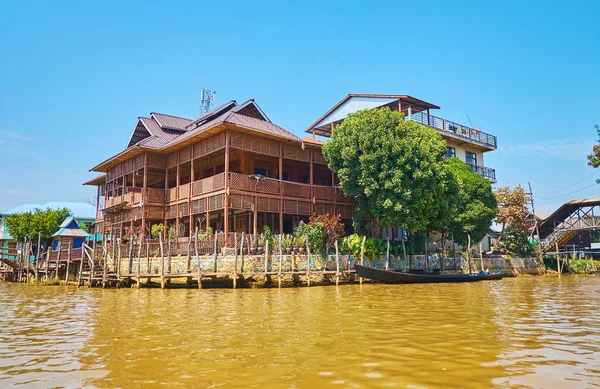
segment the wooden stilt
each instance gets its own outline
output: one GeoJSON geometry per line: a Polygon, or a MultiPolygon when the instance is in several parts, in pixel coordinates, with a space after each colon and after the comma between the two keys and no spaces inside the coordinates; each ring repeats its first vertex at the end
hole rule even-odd
{"type": "Polygon", "coordinates": [[[243,273],[244,269],[244,254],[245,236],[245,232],[242,232],[242,235],[240,247],[240,254],[241,258],[240,273],[244,274],[243,273]]]}
{"type": "Polygon", "coordinates": [[[390,241],[388,236],[387,241],[386,259],[386,261],[385,270],[389,270],[390,258],[390,241]]]}
{"type": "Polygon", "coordinates": [[[45,273],[45,275],[44,276],[46,281],[49,280],[49,264],[51,256],[51,247],[48,247],[46,254],[45,273]]]}
{"type": "Polygon", "coordinates": [[[265,278],[267,277],[268,273],[268,265],[269,249],[270,249],[269,245],[265,245],[264,262],[264,266],[265,278]]]}
{"type": "Polygon", "coordinates": [[[217,270],[217,266],[218,247],[218,233],[215,232],[214,237],[214,244],[213,263],[213,270],[216,274],[217,270]]]}
{"type": "Polygon", "coordinates": [[[81,285],[81,280],[82,276],[84,259],[85,259],[84,249],[82,246],[82,256],[80,260],[80,266],[78,274],[77,283],[77,284],[78,289],[81,285]]]}
{"type": "Polygon", "coordinates": [[[336,286],[340,285],[339,284],[340,273],[339,262],[339,255],[338,242],[336,239],[335,243],[336,257],[335,255],[336,261],[336,286]]]}
{"type": "Polygon", "coordinates": [[[41,248],[41,232],[38,233],[38,238],[36,254],[35,261],[34,271],[36,280],[38,280],[39,272],[37,271],[39,271],[38,267],[39,267],[40,254],[41,248]]]}
{"type": "MultiPolygon", "coordinates": [[[[364,248],[366,240],[366,236],[364,236],[363,239],[361,246],[361,252],[360,265],[363,266],[364,266],[364,248]]],[[[363,283],[363,279],[361,276],[359,279],[359,283],[361,284],[363,283]]]]}
{"type": "Polygon", "coordinates": [[[311,255],[309,242],[308,237],[305,233],[305,238],[307,253],[307,270],[306,268],[307,276],[307,286],[310,287],[310,280],[311,274],[310,276],[311,268],[311,264],[310,257],[311,255]]]}
{"type": "Polygon", "coordinates": [[[129,234],[130,238],[129,241],[129,245],[128,250],[129,248],[128,260],[128,264],[127,273],[130,274],[132,273],[133,267],[133,244],[134,236],[133,234],[129,234]]]}
{"type": "Polygon", "coordinates": [[[481,266],[481,270],[482,272],[486,270],[484,268],[483,255],[483,251],[482,242],[479,242],[479,253],[481,266]]]}
{"type": "Polygon", "coordinates": [[[188,240],[187,251],[187,256],[186,273],[189,273],[191,268],[191,244],[192,240],[191,233],[191,225],[190,227],[190,236],[188,240]]]}
{"type": "Polygon", "coordinates": [[[67,250],[68,250],[66,267],[65,278],[65,283],[68,284],[69,278],[69,271],[71,259],[71,251],[72,243],[70,242],[69,241],[67,250]]]}
{"type": "Polygon", "coordinates": [[[282,238],[282,234],[280,234],[279,237],[279,260],[278,279],[278,287],[281,288],[282,278],[282,265],[283,257],[282,238]]]}
{"type": "Polygon", "coordinates": [[[58,273],[59,263],[61,255],[62,247],[62,241],[60,241],[59,244],[59,249],[57,255],[55,273],[55,278],[58,282],[59,276],[58,278],[58,273]]]}
{"type": "Polygon", "coordinates": [[[142,241],[144,236],[142,233],[138,238],[139,240],[138,245],[137,266],[137,288],[141,288],[141,255],[142,241]]]}
{"type": "Polygon", "coordinates": [[[198,288],[201,289],[202,287],[201,278],[202,280],[202,269],[198,252],[198,226],[196,226],[195,231],[194,237],[195,247],[195,253],[197,265],[198,279],[198,288]]]}
{"type": "Polygon", "coordinates": [[[237,236],[237,232],[234,232],[234,259],[233,280],[233,289],[236,289],[237,283],[237,276],[238,256],[238,251],[237,236]]]}
{"type": "Polygon", "coordinates": [[[164,258],[163,237],[164,231],[163,231],[159,233],[159,239],[161,258],[161,270],[160,277],[161,285],[161,289],[164,289],[165,282],[164,275],[164,266],[165,268],[164,258]]]}
{"type": "Polygon", "coordinates": [[[558,276],[561,277],[561,266],[560,259],[558,242],[555,242],[556,254],[556,258],[557,266],[558,276]]]}

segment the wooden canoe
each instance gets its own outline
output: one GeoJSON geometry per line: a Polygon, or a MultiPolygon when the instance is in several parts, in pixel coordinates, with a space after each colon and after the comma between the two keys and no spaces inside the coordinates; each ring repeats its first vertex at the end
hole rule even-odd
{"type": "Polygon", "coordinates": [[[393,284],[433,283],[447,283],[470,282],[475,282],[489,280],[500,280],[507,274],[501,273],[488,274],[486,273],[462,274],[449,274],[421,273],[417,274],[390,270],[385,270],[368,267],[355,264],[354,267],[358,276],[364,278],[370,279],[379,282],[393,284]]]}

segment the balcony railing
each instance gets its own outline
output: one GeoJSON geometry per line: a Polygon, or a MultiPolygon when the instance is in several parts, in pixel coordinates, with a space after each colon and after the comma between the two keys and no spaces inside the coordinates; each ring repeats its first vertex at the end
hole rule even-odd
{"type": "Polygon", "coordinates": [[[495,169],[490,168],[478,165],[470,164],[467,163],[473,173],[476,173],[488,179],[493,182],[496,182],[495,169]]]}
{"type": "Polygon", "coordinates": [[[334,199],[337,201],[352,201],[343,195],[341,190],[330,186],[323,186],[306,184],[288,181],[284,181],[266,177],[261,177],[251,178],[249,174],[229,173],[229,187],[232,189],[273,195],[277,195],[281,194],[286,197],[292,197],[312,199],[331,201],[334,199]]]}
{"type": "Polygon", "coordinates": [[[422,112],[412,113],[408,119],[423,124],[441,131],[451,133],[460,137],[461,138],[482,143],[493,148],[497,148],[497,140],[495,136],[473,128],[454,122],[428,114],[422,110],[422,112]]]}

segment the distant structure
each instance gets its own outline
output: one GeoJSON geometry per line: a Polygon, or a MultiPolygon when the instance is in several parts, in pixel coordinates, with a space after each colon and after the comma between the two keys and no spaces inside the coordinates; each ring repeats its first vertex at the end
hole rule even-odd
{"type": "Polygon", "coordinates": [[[201,114],[203,114],[211,110],[213,105],[214,105],[214,99],[215,91],[211,91],[203,88],[201,92],[201,104],[200,111],[201,109],[201,114]]]}

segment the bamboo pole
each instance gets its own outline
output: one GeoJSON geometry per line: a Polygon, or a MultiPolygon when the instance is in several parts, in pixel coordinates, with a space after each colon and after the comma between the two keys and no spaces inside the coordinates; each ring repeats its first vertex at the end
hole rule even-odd
{"type": "Polygon", "coordinates": [[[138,238],[139,239],[138,246],[137,266],[137,288],[141,288],[141,256],[142,240],[144,236],[142,233],[138,238]]]}
{"type": "Polygon", "coordinates": [[[147,267],[148,273],[150,274],[152,273],[151,269],[151,265],[150,246],[149,235],[147,235],[146,238],[146,249],[147,267]]]}
{"type": "MultiPolygon", "coordinates": [[[[107,250],[106,254],[103,259],[102,270],[102,288],[106,287],[107,280],[108,260],[109,255],[107,250]]],[[[113,262],[115,262],[114,256],[115,246],[115,240],[116,238],[113,232],[113,230],[111,230],[111,237],[112,245],[111,249],[113,253],[113,262]]],[[[117,276],[119,279],[120,273],[120,264],[117,264],[116,269],[117,276]]],[[[89,279],[93,279],[92,275],[89,279]]]]}
{"type": "Polygon", "coordinates": [[[558,276],[561,277],[561,266],[560,259],[558,242],[555,242],[556,253],[556,257],[557,267],[558,276]]]}
{"type": "Polygon", "coordinates": [[[242,273],[243,275],[244,269],[244,254],[245,236],[245,232],[242,232],[242,235],[240,247],[240,252],[241,260],[240,273],[242,273]]]}
{"type": "Polygon", "coordinates": [[[236,289],[237,285],[237,276],[238,256],[238,251],[237,236],[237,232],[234,232],[234,259],[233,280],[233,289],[236,289]]]}
{"type": "Polygon", "coordinates": [[[310,257],[311,255],[309,242],[307,234],[305,234],[305,239],[307,251],[307,271],[306,269],[307,275],[307,286],[310,287],[310,281],[311,264],[310,257]]]}
{"type": "Polygon", "coordinates": [[[172,250],[171,237],[169,233],[167,233],[167,273],[171,274],[172,270],[171,256],[172,250]]]}
{"type": "Polygon", "coordinates": [[[22,244],[21,242],[21,247],[18,253],[18,261],[17,282],[22,282],[23,262],[24,245],[25,239],[22,244]]]}
{"type": "Polygon", "coordinates": [[[161,270],[160,277],[161,285],[161,289],[164,289],[164,256],[163,239],[163,235],[164,231],[159,232],[159,239],[161,258],[161,270]]]}
{"type": "Polygon", "coordinates": [[[405,232],[402,228],[402,240],[401,238],[403,253],[403,261],[405,269],[405,271],[408,267],[408,263],[406,261],[406,252],[405,243],[404,232],[405,232]]]}
{"type": "MultiPolygon", "coordinates": [[[[364,266],[364,249],[366,240],[366,236],[364,236],[363,239],[361,246],[361,252],[360,265],[363,266],[364,266]]],[[[359,283],[361,284],[363,283],[363,279],[361,276],[359,279],[359,283]]]]}
{"type": "Polygon", "coordinates": [[[202,287],[201,281],[202,277],[202,269],[199,256],[198,249],[198,227],[196,224],[195,231],[194,239],[195,245],[195,253],[197,265],[198,279],[198,288],[201,289],[202,287]]]}
{"type": "Polygon", "coordinates": [[[51,247],[48,247],[46,254],[45,273],[45,279],[46,281],[49,280],[49,264],[51,256],[51,247]]]}
{"type": "Polygon", "coordinates": [[[36,280],[37,280],[39,275],[38,271],[40,255],[41,245],[41,232],[38,232],[37,252],[36,254],[34,271],[36,280]]]}
{"type": "Polygon", "coordinates": [[[268,263],[269,249],[269,245],[265,245],[264,262],[264,264],[265,280],[268,274],[268,263]]]}
{"type": "Polygon", "coordinates": [[[59,241],[59,249],[57,255],[56,265],[55,272],[55,278],[58,282],[58,271],[59,263],[61,255],[62,247],[62,241],[59,241]]]}
{"type": "Polygon", "coordinates": [[[218,252],[217,247],[218,241],[218,233],[215,232],[214,236],[214,245],[213,264],[213,271],[216,273],[218,269],[217,268],[217,260],[218,252]]]}
{"type": "MultiPolygon", "coordinates": [[[[190,238],[188,239],[187,252],[187,256],[186,273],[189,273],[191,268],[191,244],[192,240],[190,235],[190,238]]],[[[190,233],[191,234],[191,230],[190,233]]]]}
{"type": "Polygon", "coordinates": [[[281,288],[282,278],[282,263],[283,257],[282,238],[282,234],[279,234],[279,260],[278,279],[278,288],[281,288]]]}
{"type": "MultiPolygon", "coordinates": [[[[69,270],[71,258],[71,250],[72,244],[70,241],[68,244],[68,249],[67,247],[68,252],[67,259],[65,277],[65,283],[68,284],[69,274],[69,270]]],[[[82,249],[83,251],[83,248],[82,249]]]]}
{"type": "MultiPolygon", "coordinates": [[[[128,270],[127,273],[130,274],[132,273],[133,263],[133,239],[134,239],[133,235],[130,235],[129,244],[128,266],[128,270]]],[[[119,247],[120,249],[120,244],[119,247]]]]}
{"type": "Polygon", "coordinates": [[[483,258],[482,242],[479,242],[479,253],[481,265],[481,271],[483,272],[485,271],[484,267],[483,258]]]}
{"type": "MultiPolygon", "coordinates": [[[[119,242],[117,244],[118,249],[117,250],[117,263],[119,268],[121,267],[122,259],[122,249],[120,240],[119,238],[119,242]]],[[[131,274],[132,270],[133,269],[128,269],[128,274],[131,274]]]]}
{"type": "Polygon", "coordinates": [[[335,241],[336,259],[336,286],[340,285],[339,284],[340,273],[339,264],[339,257],[338,240],[335,241]]]}

